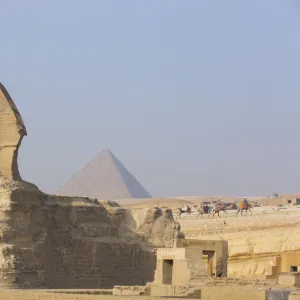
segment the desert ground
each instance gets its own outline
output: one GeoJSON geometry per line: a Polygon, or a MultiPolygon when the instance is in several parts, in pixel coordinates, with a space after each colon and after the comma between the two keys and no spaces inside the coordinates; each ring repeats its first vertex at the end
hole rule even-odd
{"type": "Polygon", "coordinates": [[[231,233],[245,232],[260,230],[284,229],[286,227],[294,226],[300,219],[300,208],[296,207],[283,207],[279,209],[274,207],[254,207],[252,213],[248,212],[246,216],[244,212],[242,217],[240,214],[236,215],[237,210],[228,210],[227,213],[221,212],[219,218],[216,214],[214,218],[210,215],[204,214],[202,218],[199,215],[198,219],[196,213],[192,213],[189,215],[183,214],[181,218],[175,218],[181,224],[181,228],[187,237],[193,238],[197,237],[206,236],[220,236],[220,234],[231,233]]]}
{"type": "MultiPolygon", "coordinates": [[[[134,297],[132,296],[121,296],[123,297],[118,296],[95,294],[96,295],[86,294],[71,294],[70,291],[67,293],[56,292],[52,292],[41,290],[42,291],[14,290],[0,290],[0,299],[3,300],[52,300],[56,299],[75,300],[113,300],[117,299],[140,300],[148,300],[153,299],[153,297],[139,296],[134,297]]],[[[162,299],[168,299],[166,298],[159,298],[162,299]]]]}

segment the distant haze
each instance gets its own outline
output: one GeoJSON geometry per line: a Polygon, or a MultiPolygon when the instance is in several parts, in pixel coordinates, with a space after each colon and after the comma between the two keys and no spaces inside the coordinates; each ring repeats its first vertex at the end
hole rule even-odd
{"type": "Polygon", "coordinates": [[[103,149],[110,149],[139,181],[152,196],[203,195],[261,196],[275,193],[295,193],[300,191],[300,6],[297,0],[281,1],[277,0],[179,1],[174,0],[156,1],[79,1],[73,0],[33,1],[5,1],[1,2],[0,31],[1,35],[0,80],[5,86],[18,106],[28,130],[20,151],[20,169],[23,178],[37,184],[43,191],[53,193],[103,149]]]}

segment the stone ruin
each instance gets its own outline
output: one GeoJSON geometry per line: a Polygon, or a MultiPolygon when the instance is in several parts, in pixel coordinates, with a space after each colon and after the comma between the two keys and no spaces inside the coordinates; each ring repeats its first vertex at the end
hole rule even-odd
{"type": "Polygon", "coordinates": [[[0,240],[0,287],[8,288],[110,288],[117,284],[122,285],[144,285],[148,282],[153,281],[156,261],[155,246],[166,247],[172,247],[174,239],[180,236],[180,228],[178,223],[174,221],[170,210],[156,208],[146,211],[140,211],[138,215],[108,202],[81,197],[67,197],[44,194],[35,185],[22,180],[18,168],[18,152],[22,139],[27,133],[24,123],[13,101],[4,87],[0,84],[0,240]]]}
{"type": "Polygon", "coordinates": [[[215,284],[219,282],[214,281],[220,279],[227,280],[228,245],[227,241],[217,240],[186,240],[182,238],[176,240],[172,248],[161,248],[157,249],[157,254],[155,276],[154,281],[143,287],[115,286],[112,294],[121,296],[128,295],[134,296],[139,295],[148,295],[158,297],[167,297],[201,298],[201,294],[205,293],[205,285],[212,282],[215,284]]]}
{"type": "Polygon", "coordinates": [[[19,173],[17,159],[18,155],[18,151],[23,138],[27,133],[24,123],[13,101],[8,93],[2,84],[0,82],[0,174],[6,178],[12,180],[22,180],[19,173]]]}

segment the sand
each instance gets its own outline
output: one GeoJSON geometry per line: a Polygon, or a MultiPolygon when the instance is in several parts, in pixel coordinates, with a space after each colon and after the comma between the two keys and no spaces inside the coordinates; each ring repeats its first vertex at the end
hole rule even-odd
{"type": "MultiPolygon", "coordinates": [[[[75,300],[114,300],[118,299],[118,300],[122,299],[133,300],[146,300],[153,299],[153,297],[139,296],[133,297],[135,296],[124,296],[100,295],[74,294],[66,293],[58,293],[50,292],[42,290],[31,291],[23,290],[0,290],[0,299],[7,300],[52,300],[56,299],[75,300]]],[[[162,299],[167,299],[165,298],[159,298],[162,299]]]]}
{"type": "Polygon", "coordinates": [[[180,199],[172,198],[152,198],[150,199],[145,199],[141,201],[134,203],[127,204],[123,204],[122,207],[127,208],[150,208],[159,206],[160,207],[164,206],[168,207],[172,209],[181,207],[181,205],[194,205],[194,203],[190,201],[180,199]]]}

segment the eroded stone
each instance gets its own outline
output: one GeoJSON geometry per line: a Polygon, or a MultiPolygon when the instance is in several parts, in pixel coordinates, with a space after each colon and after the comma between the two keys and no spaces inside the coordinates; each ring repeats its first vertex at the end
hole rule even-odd
{"type": "Polygon", "coordinates": [[[5,178],[12,180],[22,180],[18,168],[18,150],[21,144],[23,136],[28,134],[27,132],[21,116],[16,106],[4,86],[0,82],[0,174],[5,178]]]}

